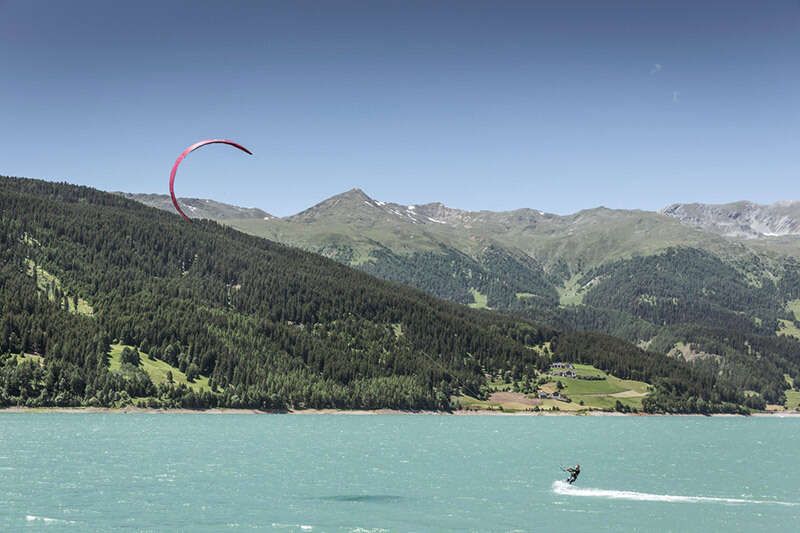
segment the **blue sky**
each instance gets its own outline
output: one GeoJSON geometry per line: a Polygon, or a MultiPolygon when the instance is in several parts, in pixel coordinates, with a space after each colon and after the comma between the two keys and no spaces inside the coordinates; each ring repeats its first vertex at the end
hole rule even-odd
{"type": "Polygon", "coordinates": [[[440,201],[457,208],[502,210],[526,206],[562,214],[596,206],[656,209],[673,202],[800,199],[800,3],[796,0],[756,2],[608,2],[597,8],[598,2],[217,2],[57,2],[0,0],[0,173],[74,182],[109,190],[166,193],[170,166],[183,148],[200,139],[223,136],[240,142],[256,153],[252,158],[221,145],[192,153],[180,170],[177,188],[181,196],[207,197],[287,215],[356,186],[378,199],[409,203],[440,201]]]}

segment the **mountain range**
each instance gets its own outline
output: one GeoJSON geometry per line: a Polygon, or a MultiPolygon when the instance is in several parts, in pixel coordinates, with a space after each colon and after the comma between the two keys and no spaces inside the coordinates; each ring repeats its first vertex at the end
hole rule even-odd
{"type": "MultiPolygon", "coordinates": [[[[783,255],[800,255],[800,202],[779,202],[767,206],[744,201],[727,204],[673,204],[658,211],[608,209],[601,207],[563,216],[528,208],[502,212],[460,210],[437,202],[417,205],[405,205],[373,199],[360,189],[353,189],[323,201],[297,214],[281,218],[273,216],[259,209],[238,207],[209,200],[181,199],[191,212],[190,216],[221,221],[248,232],[324,252],[331,242],[346,240],[356,254],[350,261],[367,260],[372,251],[384,247],[400,252],[434,248],[451,243],[471,256],[489,241],[516,248],[546,265],[566,260],[569,264],[597,264],[622,257],[652,253],[673,246],[699,246],[730,255],[741,255],[749,245],[757,251],[771,250],[783,255]],[[569,253],[574,244],[580,248],[569,253]]],[[[118,193],[151,206],[167,210],[174,209],[167,195],[118,193]]]]}
{"type": "MultiPolygon", "coordinates": [[[[753,367],[755,358],[768,355],[784,361],[770,371],[776,383],[790,366],[800,364],[800,252],[800,202],[784,202],[766,206],[745,202],[724,205],[675,204],[658,211],[594,208],[563,216],[529,208],[503,212],[459,210],[440,203],[406,205],[373,199],[358,188],[332,197],[295,215],[284,217],[217,218],[220,222],[251,234],[318,253],[373,275],[419,288],[435,296],[475,307],[486,307],[534,319],[557,328],[605,332],[657,352],[688,360],[718,360],[733,373],[753,367]]],[[[161,208],[164,204],[133,195],[134,199],[161,208]]],[[[776,401],[781,392],[775,389],[767,396],[776,401]]]]}
{"type": "MultiPolygon", "coordinates": [[[[344,408],[450,409],[465,402],[483,402],[494,391],[512,389],[527,401],[537,386],[555,388],[549,369],[553,360],[589,364],[620,381],[630,379],[636,397],[610,397],[607,407],[662,412],[741,412],[780,400],[788,386],[783,374],[800,377],[797,362],[785,353],[798,345],[778,337],[748,339],[760,358],[688,361],[642,348],[607,334],[553,328],[534,319],[547,317],[531,308],[528,315],[472,309],[369,275],[316,254],[249,235],[207,219],[188,224],[170,213],[92,188],[20,178],[0,177],[0,405],[47,406],[244,407],[265,409],[344,408]]],[[[515,259],[535,272],[538,264],[499,250],[498,262],[515,259]]],[[[297,224],[310,224],[323,210],[311,210],[299,216],[297,224]]],[[[521,284],[550,283],[547,273],[541,273],[521,284]]]]}

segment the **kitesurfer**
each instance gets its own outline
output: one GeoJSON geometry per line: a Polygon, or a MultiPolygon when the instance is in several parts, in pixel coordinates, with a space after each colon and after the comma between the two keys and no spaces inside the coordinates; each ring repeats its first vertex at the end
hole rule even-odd
{"type": "Polygon", "coordinates": [[[567,483],[572,484],[575,482],[580,474],[580,465],[576,463],[575,467],[563,469],[570,475],[566,481],[567,483]]]}

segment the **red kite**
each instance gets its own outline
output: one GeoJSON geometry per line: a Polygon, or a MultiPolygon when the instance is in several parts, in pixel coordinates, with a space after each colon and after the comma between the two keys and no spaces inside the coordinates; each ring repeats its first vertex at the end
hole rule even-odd
{"type": "Polygon", "coordinates": [[[198,142],[190,146],[183,151],[176,160],[172,168],[170,175],[170,180],[169,185],[172,201],[175,208],[185,220],[191,222],[190,218],[188,217],[180,207],[174,191],[174,183],[178,167],[186,156],[193,151],[203,146],[210,144],[227,144],[245,152],[250,155],[253,154],[248,149],[233,141],[221,139],[211,139],[198,142]]]}

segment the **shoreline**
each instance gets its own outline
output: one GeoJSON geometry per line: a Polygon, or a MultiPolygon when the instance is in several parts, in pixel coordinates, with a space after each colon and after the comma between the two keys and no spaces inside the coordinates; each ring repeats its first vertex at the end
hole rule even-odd
{"type": "Polygon", "coordinates": [[[660,414],[626,413],[599,411],[580,411],[576,412],[558,411],[528,411],[510,412],[479,410],[431,411],[426,410],[414,411],[391,409],[380,409],[370,410],[356,409],[352,410],[334,409],[270,410],[227,408],[189,409],[185,408],[161,409],[134,407],[111,408],[107,407],[29,407],[13,406],[0,409],[0,414],[42,413],[95,414],[202,414],[225,415],[229,414],[248,415],[339,415],[351,416],[392,415],[407,416],[416,415],[439,416],[474,416],[573,417],[589,416],[600,417],[731,417],[788,418],[800,418],[800,411],[774,412],[761,412],[744,415],[723,413],[707,415],[699,414],[660,414]]]}

